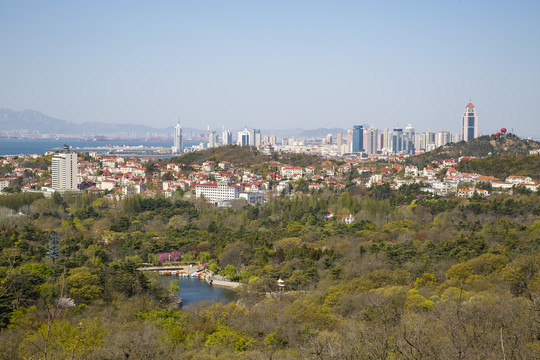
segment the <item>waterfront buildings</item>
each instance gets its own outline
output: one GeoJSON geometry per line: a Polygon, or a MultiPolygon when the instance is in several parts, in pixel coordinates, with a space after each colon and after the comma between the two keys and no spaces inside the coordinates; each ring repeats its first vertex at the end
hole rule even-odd
{"type": "Polygon", "coordinates": [[[174,133],[173,142],[172,153],[177,154],[182,154],[183,152],[183,140],[182,129],[180,124],[179,120],[175,128],[174,133]]]}
{"type": "Polygon", "coordinates": [[[208,148],[213,148],[218,146],[218,136],[216,132],[214,131],[210,133],[209,136],[208,148]]]}

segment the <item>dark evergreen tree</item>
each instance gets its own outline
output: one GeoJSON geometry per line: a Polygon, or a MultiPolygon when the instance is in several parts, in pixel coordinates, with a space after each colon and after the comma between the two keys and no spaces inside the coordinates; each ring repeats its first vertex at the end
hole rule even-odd
{"type": "Polygon", "coordinates": [[[53,259],[53,264],[60,256],[60,247],[57,234],[53,232],[49,237],[49,249],[47,252],[47,257],[53,259]]]}

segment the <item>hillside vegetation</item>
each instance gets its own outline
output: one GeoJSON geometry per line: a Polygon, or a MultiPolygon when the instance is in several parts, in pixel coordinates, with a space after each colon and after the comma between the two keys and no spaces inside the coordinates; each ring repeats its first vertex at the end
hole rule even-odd
{"type": "Polygon", "coordinates": [[[540,149],[540,143],[533,140],[521,139],[513,134],[509,134],[505,136],[482,136],[471,141],[467,142],[463,141],[456,143],[451,143],[429,152],[412,157],[407,160],[408,163],[419,166],[424,165],[433,161],[440,161],[446,159],[452,158],[456,159],[463,156],[472,157],[485,157],[489,155],[527,155],[532,150],[540,149]]]}
{"type": "Polygon", "coordinates": [[[540,195],[504,196],[487,199],[440,199],[422,193],[418,183],[395,190],[387,184],[368,189],[355,189],[339,194],[328,192],[306,196],[272,198],[265,205],[214,209],[197,199],[191,201],[176,193],[172,198],[132,196],[116,203],[91,194],[31,199],[22,204],[17,194],[7,195],[3,206],[15,209],[27,206],[26,216],[1,216],[0,222],[0,359],[328,359],[540,359],[540,195]],[[143,263],[159,264],[158,254],[180,252],[183,262],[205,262],[211,270],[243,284],[238,303],[223,304],[197,303],[178,311],[168,307],[171,295],[153,274],[135,270],[143,263]],[[357,220],[350,225],[326,217],[328,209],[337,214],[352,214],[357,220]],[[286,291],[278,291],[277,279],[283,279],[286,291]]]}
{"type": "Polygon", "coordinates": [[[507,176],[512,175],[528,176],[534,179],[540,178],[540,155],[519,155],[506,154],[498,156],[492,156],[484,158],[473,159],[468,161],[462,161],[455,167],[459,172],[478,173],[484,175],[494,176],[502,180],[504,180],[507,176]]]}
{"type": "Polygon", "coordinates": [[[229,145],[193,152],[177,157],[161,160],[165,163],[179,163],[187,165],[200,164],[206,161],[213,161],[216,163],[226,161],[233,163],[236,166],[240,166],[246,168],[269,162],[278,162],[295,166],[301,166],[318,165],[322,164],[325,160],[315,156],[302,154],[264,155],[254,147],[243,147],[235,145],[229,145]]]}

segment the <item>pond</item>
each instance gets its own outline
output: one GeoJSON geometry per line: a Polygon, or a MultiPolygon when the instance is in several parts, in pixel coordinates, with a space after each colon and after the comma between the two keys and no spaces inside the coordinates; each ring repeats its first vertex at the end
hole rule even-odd
{"type": "Polygon", "coordinates": [[[185,278],[173,276],[161,276],[161,281],[164,286],[168,286],[173,279],[178,279],[180,287],[180,296],[183,302],[183,306],[201,301],[219,302],[223,303],[236,302],[238,299],[238,295],[235,290],[229,288],[217,286],[209,286],[204,282],[196,278],[185,278]]]}

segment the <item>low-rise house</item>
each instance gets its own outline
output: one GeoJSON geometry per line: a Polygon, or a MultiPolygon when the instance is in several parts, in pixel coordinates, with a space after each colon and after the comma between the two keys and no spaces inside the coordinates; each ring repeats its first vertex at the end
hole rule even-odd
{"type": "Polygon", "coordinates": [[[219,162],[218,166],[225,171],[230,170],[228,169],[232,168],[232,164],[230,162],[226,161],[221,161],[223,162],[219,162]]]}
{"type": "Polygon", "coordinates": [[[204,162],[201,169],[206,172],[210,172],[214,171],[215,166],[213,161],[206,161],[208,162],[204,162]]]}
{"type": "Polygon", "coordinates": [[[419,171],[418,173],[418,169],[416,166],[412,166],[412,165],[410,166],[406,166],[404,172],[405,176],[416,177],[418,177],[419,171]]]}
{"type": "Polygon", "coordinates": [[[118,182],[119,181],[111,179],[107,179],[97,183],[96,187],[103,190],[112,190],[117,186],[118,182]]]}
{"type": "Polygon", "coordinates": [[[301,167],[285,166],[284,165],[281,169],[281,175],[285,177],[293,177],[297,175],[303,176],[303,171],[301,167]]]}
{"type": "Polygon", "coordinates": [[[508,176],[505,181],[505,182],[509,183],[518,184],[528,184],[532,183],[532,179],[530,177],[524,176],[508,176]]]}
{"type": "Polygon", "coordinates": [[[247,203],[251,205],[256,204],[262,204],[264,200],[264,193],[259,191],[257,192],[242,192],[238,195],[240,199],[245,199],[247,203]]]}
{"type": "Polygon", "coordinates": [[[487,190],[481,189],[476,189],[472,188],[474,189],[459,189],[456,195],[459,197],[465,197],[470,198],[476,194],[482,197],[486,197],[490,194],[487,190]]]}
{"type": "Polygon", "coordinates": [[[355,221],[355,217],[351,214],[347,215],[337,215],[332,212],[333,211],[327,211],[326,219],[330,219],[335,218],[340,219],[343,223],[348,224],[350,224],[354,222],[355,221]]]}
{"type": "Polygon", "coordinates": [[[492,181],[491,184],[493,189],[511,189],[514,185],[514,183],[499,181],[492,181]]]}

